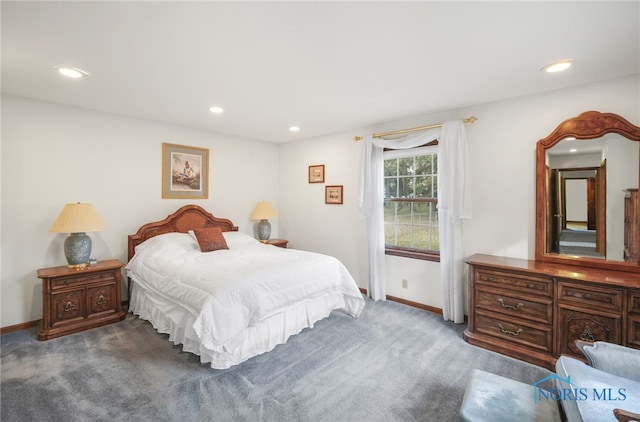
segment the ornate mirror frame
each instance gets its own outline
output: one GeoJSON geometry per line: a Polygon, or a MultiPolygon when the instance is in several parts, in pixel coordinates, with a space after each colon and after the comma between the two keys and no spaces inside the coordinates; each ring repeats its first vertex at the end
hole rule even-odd
{"type": "MultiPolygon", "coordinates": [[[[579,140],[598,138],[608,133],[616,133],[633,141],[640,142],[640,128],[632,124],[617,114],[609,113],[601,113],[597,111],[587,111],[576,117],[565,120],[547,137],[539,140],[536,147],[536,240],[535,259],[539,261],[625,271],[640,272],[640,258],[635,262],[629,262],[606,260],[594,258],[555,254],[546,252],[546,218],[547,208],[546,157],[547,150],[557,144],[562,140],[568,137],[574,137],[579,140]]],[[[640,171],[637,179],[640,185],[640,171]]]]}

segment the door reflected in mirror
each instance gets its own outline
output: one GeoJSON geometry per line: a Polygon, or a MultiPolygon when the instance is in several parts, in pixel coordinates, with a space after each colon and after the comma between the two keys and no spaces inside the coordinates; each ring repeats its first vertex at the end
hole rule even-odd
{"type": "Polygon", "coordinates": [[[575,140],[571,138],[564,139],[546,151],[545,166],[547,192],[546,203],[546,232],[545,253],[617,261],[624,261],[624,203],[626,190],[637,187],[639,170],[639,144],[614,133],[610,133],[600,138],[575,140]]]}

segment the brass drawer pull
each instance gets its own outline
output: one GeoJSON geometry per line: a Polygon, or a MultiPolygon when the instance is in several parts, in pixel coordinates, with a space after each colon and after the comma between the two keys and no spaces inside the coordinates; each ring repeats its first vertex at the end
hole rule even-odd
{"type": "Polygon", "coordinates": [[[488,276],[487,279],[489,281],[495,281],[494,277],[492,276],[488,276]]]}
{"type": "Polygon", "coordinates": [[[528,286],[529,289],[532,289],[536,286],[532,283],[529,283],[528,286]]]}
{"type": "Polygon", "coordinates": [[[497,300],[503,308],[505,308],[513,310],[517,310],[522,307],[525,305],[523,303],[519,303],[516,305],[511,305],[505,304],[503,299],[502,298],[498,298],[498,300],[497,300]]]}
{"type": "Polygon", "coordinates": [[[595,342],[595,337],[590,329],[589,325],[585,323],[585,326],[582,332],[579,337],[579,339],[588,342],[592,343],[595,342]]]}
{"type": "Polygon", "coordinates": [[[591,299],[592,295],[589,293],[585,293],[584,296],[585,299],[591,299]]]}
{"type": "Polygon", "coordinates": [[[508,334],[513,336],[517,336],[524,331],[520,327],[517,331],[513,331],[505,329],[502,324],[498,324],[498,326],[503,334],[508,334]]]}
{"type": "Polygon", "coordinates": [[[104,295],[100,295],[97,300],[96,302],[98,305],[102,305],[106,303],[107,301],[104,295]]]}
{"type": "Polygon", "coordinates": [[[70,301],[69,301],[65,304],[64,309],[64,311],[67,312],[71,311],[75,309],[75,305],[70,301]]]}

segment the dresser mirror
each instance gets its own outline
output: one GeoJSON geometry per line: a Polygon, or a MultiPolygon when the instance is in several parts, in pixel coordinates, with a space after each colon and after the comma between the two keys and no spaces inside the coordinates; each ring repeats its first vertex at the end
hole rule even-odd
{"type": "MultiPolygon", "coordinates": [[[[601,268],[640,272],[638,227],[634,226],[635,235],[629,234],[629,201],[624,199],[640,184],[640,127],[633,125],[619,115],[589,111],[564,121],[548,136],[538,141],[536,151],[536,260],[601,268]]],[[[637,222],[639,209],[637,199],[634,203],[633,221],[637,222]]]]}

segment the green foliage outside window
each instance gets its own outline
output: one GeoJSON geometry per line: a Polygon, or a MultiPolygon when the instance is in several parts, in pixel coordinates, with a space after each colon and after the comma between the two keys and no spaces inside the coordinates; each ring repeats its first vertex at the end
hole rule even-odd
{"type": "Polygon", "coordinates": [[[437,206],[437,154],[432,149],[433,153],[423,154],[408,157],[390,158],[384,160],[384,210],[385,242],[387,246],[416,250],[431,251],[439,251],[438,211],[437,206]]]}

